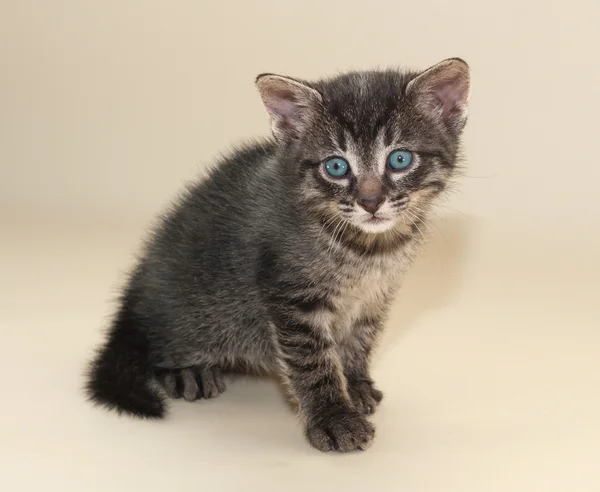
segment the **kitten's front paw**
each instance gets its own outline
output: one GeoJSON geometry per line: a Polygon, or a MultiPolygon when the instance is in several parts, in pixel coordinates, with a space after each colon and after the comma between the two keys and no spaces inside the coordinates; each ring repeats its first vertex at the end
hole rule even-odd
{"type": "Polygon", "coordinates": [[[350,381],[348,383],[348,391],[353,404],[358,411],[364,414],[373,414],[383,398],[383,393],[374,387],[373,382],[369,380],[363,379],[364,380],[350,381]]]}
{"type": "Polygon", "coordinates": [[[365,450],[371,443],[374,437],[375,427],[356,411],[340,411],[324,417],[319,417],[314,421],[308,423],[306,430],[306,435],[311,445],[317,449],[324,452],[331,451],[347,452],[361,450],[365,450]]]}

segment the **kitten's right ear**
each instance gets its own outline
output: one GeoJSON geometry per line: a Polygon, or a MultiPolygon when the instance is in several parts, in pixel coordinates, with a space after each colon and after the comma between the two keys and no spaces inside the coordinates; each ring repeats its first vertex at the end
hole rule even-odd
{"type": "Polygon", "coordinates": [[[297,138],[305,127],[310,118],[311,114],[322,100],[320,93],[314,89],[298,81],[287,77],[271,74],[264,74],[257,77],[256,84],[264,104],[271,118],[271,126],[274,136],[278,139],[286,137],[297,138]]]}

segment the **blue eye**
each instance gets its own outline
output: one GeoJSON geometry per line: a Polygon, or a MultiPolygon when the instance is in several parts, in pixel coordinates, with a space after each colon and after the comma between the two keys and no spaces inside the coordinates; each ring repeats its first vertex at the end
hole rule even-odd
{"type": "Polygon", "coordinates": [[[336,178],[340,178],[346,175],[349,171],[349,166],[348,162],[344,159],[339,157],[332,157],[334,158],[327,159],[324,163],[324,168],[327,173],[332,177],[336,178]]]}
{"type": "Polygon", "coordinates": [[[388,155],[387,167],[394,171],[399,171],[407,169],[411,164],[413,160],[413,156],[412,152],[404,150],[397,150],[390,153],[389,157],[388,155]]]}

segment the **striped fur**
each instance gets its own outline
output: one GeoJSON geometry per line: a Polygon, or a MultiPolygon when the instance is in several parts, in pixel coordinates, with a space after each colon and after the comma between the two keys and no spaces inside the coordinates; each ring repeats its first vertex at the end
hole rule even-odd
{"type": "Polygon", "coordinates": [[[352,73],[312,83],[272,75],[259,77],[257,84],[272,119],[275,139],[241,147],[216,164],[208,176],[186,190],[156,226],[128,280],[106,342],[90,365],[86,389],[91,401],[119,411],[150,419],[164,416],[164,395],[192,400],[217,396],[225,389],[221,373],[232,372],[276,373],[285,383],[298,408],[309,443],[321,450],[349,451],[366,448],[374,437],[374,427],[367,419],[383,398],[369,375],[369,359],[400,281],[418,250],[430,208],[456,175],[460,133],[465,122],[468,70],[461,60],[449,60],[423,73],[393,71],[352,73]],[[382,193],[383,203],[380,210],[385,226],[376,231],[367,224],[356,199],[365,189],[382,193]],[[384,164],[391,149],[406,148],[414,153],[415,165],[403,175],[392,174],[384,164]],[[352,173],[337,182],[324,174],[323,161],[331,155],[346,157],[352,173]]]}

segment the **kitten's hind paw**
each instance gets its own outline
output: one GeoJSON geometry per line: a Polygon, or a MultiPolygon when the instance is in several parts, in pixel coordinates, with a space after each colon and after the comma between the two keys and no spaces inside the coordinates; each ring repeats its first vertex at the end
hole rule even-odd
{"type": "Polygon", "coordinates": [[[176,399],[182,397],[187,401],[193,402],[198,399],[215,397],[226,390],[224,379],[220,369],[215,366],[208,367],[204,366],[192,366],[192,367],[181,369],[172,369],[161,370],[158,375],[158,379],[169,397],[176,399]]]}

